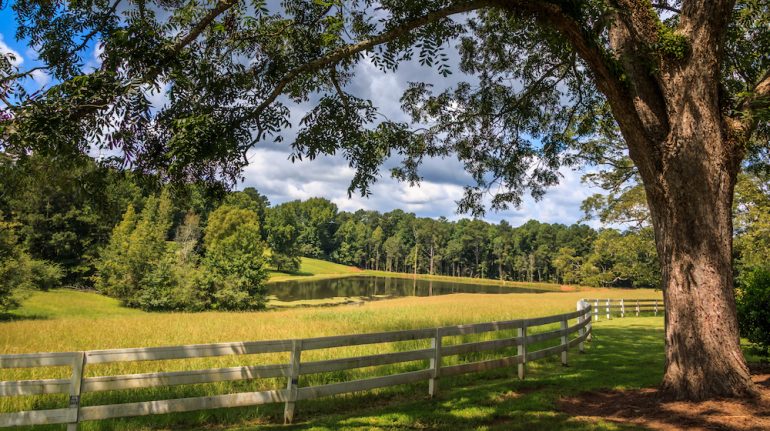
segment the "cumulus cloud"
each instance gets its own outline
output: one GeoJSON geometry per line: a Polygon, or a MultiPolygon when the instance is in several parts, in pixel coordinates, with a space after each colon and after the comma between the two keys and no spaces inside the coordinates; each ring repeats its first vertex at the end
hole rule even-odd
{"type": "Polygon", "coordinates": [[[51,76],[47,73],[42,70],[36,70],[31,73],[31,76],[35,83],[40,87],[44,87],[51,82],[51,76]]]}
{"type": "Polygon", "coordinates": [[[17,67],[23,63],[24,59],[19,52],[13,49],[6,43],[4,39],[4,35],[0,32],[0,54],[7,55],[5,54],[10,54],[14,57],[11,60],[11,64],[17,67]]]}
{"type": "MultiPolygon", "coordinates": [[[[456,213],[457,207],[456,201],[462,197],[464,185],[472,184],[469,176],[455,159],[431,159],[426,162],[427,169],[421,172],[424,179],[417,187],[394,180],[383,170],[381,178],[373,185],[370,197],[362,197],[358,194],[348,197],[347,190],[354,173],[342,156],[322,156],[313,161],[303,160],[292,163],[289,159],[290,148],[285,144],[268,144],[249,151],[250,162],[244,173],[245,180],[239,188],[254,187],[267,196],[273,204],[314,197],[324,197],[335,203],[341,210],[354,211],[361,209],[385,212],[395,209],[402,209],[420,216],[437,218],[443,216],[453,220],[468,216],[456,213]]],[[[484,218],[492,223],[505,220],[515,226],[525,223],[528,219],[535,219],[543,222],[573,224],[581,217],[580,204],[589,195],[599,191],[580,183],[581,171],[575,171],[565,167],[560,170],[562,177],[560,183],[550,189],[542,200],[536,201],[529,196],[525,197],[521,207],[499,212],[488,212],[484,218]]]]}

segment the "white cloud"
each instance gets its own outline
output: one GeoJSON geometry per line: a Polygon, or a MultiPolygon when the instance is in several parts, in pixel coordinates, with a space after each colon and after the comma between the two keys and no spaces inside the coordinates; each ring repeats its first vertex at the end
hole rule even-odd
{"type": "Polygon", "coordinates": [[[36,70],[31,73],[32,78],[39,87],[42,87],[46,85],[51,82],[51,76],[47,73],[42,70],[36,70]]]}
{"type": "MultiPolygon", "coordinates": [[[[456,213],[458,200],[463,196],[463,185],[470,184],[470,178],[455,159],[433,159],[426,162],[425,180],[417,186],[411,187],[406,183],[401,183],[393,179],[384,170],[380,179],[372,188],[369,198],[358,195],[347,197],[347,188],[354,173],[341,156],[322,156],[313,161],[304,160],[293,163],[288,159],[290,148],[285,144],[268,144],[250,151],[249,156],[250,163],[244,171],[245,182],[240,187],[255,187],[275,204],[297,199],[306,199],[312,197],[324,197],[335,203],[341,210],[354,211],[361,209],[384,212],[399,209],[425,217],[446,217],[453,220],[469,216],[456,213]],[[444,166],[443,175],[430,175],[441,170],[444,166]]],[[[499,212],[488,211],[485,219],[493,223],[504,219],[515,226],[520,225],[532,218],[543,222],[573,224],[582,216],[579,205],[589,195],[598,191],[580,183],[582,172],[564,168],[559,171],[562,176],[560,184],[548,190],[543,200],[536,201],[529,196],[525,197],[520,208],[499,212]]]]}
{"type": "Polygon", "coordinates": [[[6,43],[4,39],[4,35],[0,32],[0,54],[12,54],[14,58],[11,61],[12,64],[17,67],[24,62],[24,58],[18,52],[13,49],[6,43]]]}

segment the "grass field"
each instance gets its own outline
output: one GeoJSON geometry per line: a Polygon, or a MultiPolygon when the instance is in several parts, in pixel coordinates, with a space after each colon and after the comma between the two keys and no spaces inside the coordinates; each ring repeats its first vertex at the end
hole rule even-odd
{"type": "MultiPolygon", "coordinates": [[[[30,318],[0,323],[0,353],[79,350],[305,337],[403,329],[538,316],[574,310],[575,302],[587,292],[497,295],[453,295],[403,298],[335,308],[311,308],[249,313],[145,313],[125,309],[97,294],[69,291],[56,291],[32,296],[16,314],[30,318]]],[[[573,355],[572,367],[564,369],[555,360],[531,364],[531,379],[521,383],[514,378],[515,370],[501,370],[442,381],[442,395],[436,400],[427,400],[425,384],[388,388],[361,395],[350,395],[299,404],[299,423],[295,428],[326,429],[398,429],[405,428],[470,429],[515,429],[522,420],[521,429],[533,429],[543,426],[576,429],[616,429],[607,424],[578,424],[554,412],[553,402],[558,396],[598,387],[636,387],[654,384],[662,368],[661,318],[629,318],[596,325],[596,338],[586,355],[573,355]],[[640,343],[633,342],[632,337],[640,337],[640,343]]],[[[223,428],[249,429],[281,422],[282,405],[267,406],[86,423],[82,429],[200,429],[223,428]]],[[[255,390],[285,386],[283,379],[266,379],[252,382],[224,383],[87,394],[83,398],[83,405],[127,402],[255,390]]],[[[86,375],[103,375],[223,367],[247,364],[287,362],[285,354],[261,355],[90,366],[86,375]]],[[[425,347],[427,340],[309,352],[302,360],[317,360],[425,347]]],[[[302,385],[329,383],[341,380],[417,369],[426,365],[419,362],[303,377],[302,385]]],[[[66,400],[61,396],[3,398],[0,402],[0,411],[62,407],[66,400]]],[[[0,380],[63,377],[67,372],[62,369],[2,370],[0,380]]],[[[647,290],[600,290],[589,295],[614,298],[658,297],[660,293],[647,290]]],[[[485,353],[471,356],[447,358],[447,364],[486,358],[485,353]]],[[[450,342],[476,341],[485,337],[465,336],[450,342]]]]}
{"type": "Polygon", "coordinates": [[[302,257],[299,271],[295,273],[280,272],[275,270],[270,270],[268,283],[282,281],[297,279],[309,280],[340,277],[361,274],[361,270],[355,267],[343,265],[317,259],[302,257]]]}

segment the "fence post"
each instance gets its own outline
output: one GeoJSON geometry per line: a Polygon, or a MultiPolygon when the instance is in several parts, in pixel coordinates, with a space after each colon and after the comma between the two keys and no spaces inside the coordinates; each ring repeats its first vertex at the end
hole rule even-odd
{"type": "MultiPolygon", "coordinates": [[[[582,300],[577,301],[577,311],[581,312],[578,317],[578,324],[582,324],[586,320],[586,316],[584,310],[587,304],[582,300]]],[[[586,332],[586,326],[584,326],[578,330],[578,337],[582,337],[586,332]]],[[[579,353],[584,353],[584,343],[582,340],[579,344],[579,353]]],[[[588,313],[590,317],[590,309],[588,313]]]]}
{"type": "Polygon", "coordinates": [[[441,328],[436,328],[435,335],[431,340],[431,346],[434,350],[433,356],[430,360],[429,366],[432,371],[431,377],[429,381],[429,393],[430,397],[436,396],[439,390],[439,381],[442,358],[441,354],[442,344],[442,333],[441,328]]]}
{"type": "Polygon", "coordinates": [[[595,299],[594,302],[594,310],[595,320],[598,321],[599,319],[599,304],[598,299],[595,299]]]}
{"type": "Polygon", "coordinates": [[[302,346],[302,340],[292,340],[292,347],[289,367],[290,369],[287,384],[287,400],[285,404],[284,417],[284,424],[289,424],[293,423],[297,396],[297,391],[299,380],[299,375],[302,346]]]}
{"type": "Polygon", "coordinates": [[[606,304],[606,314],[607,320],[609,320],[611,319],[610,308],[610,299],[607,299],[606,304]]]}
{"type": "Polygon", "coordinates": [[[568,333],[567,335],[568,322],[566,318],[561,320],[561,331],[562,329],[561,343],[562,347],[561,360],[563,366],[568,366],[568,333]]]}
{"type": "Polygon", "coordinates": [[[521,361],[518,365],[518,375],[519,379],[524,379],[526,375],[526,363],[527,349],[526,342],[527,332],[527,328],[526,324],[518,329],[518,336],[521,340],[517,347],[517,354],[521,357],[521,361]]]}
{"type": "Polygon", "coordinates": [[[656,317],[658,313],[658,302],[656,298],[654,305],[655,303],[654,308],[654,313],[656,317]]]}
{"type": "Polygon", "coordinates": [[[636,301],[636,307],[635,312],[636,310],[636,315],[638,318],[640,311],[639,302],[638,298],[636,301]]]}
{"type": "Polygon", "coordinates": [[[75,420],[75,422],[67,424],[67,431],[77,431],[79,420],[79,414],[81,390],[83,377],[83,371],[86,360],[85,352],[78,352],[73,359],[71,380],[70,384],[69,401],[69,408],[73,408],[77,409],[75,420]]]}
{"type": "Polygon", "coordinates": [[[624,299],[620,299],[621,311],[621,317],[624,318],[625,316],[625,310],[624,303],[624,299]]]}

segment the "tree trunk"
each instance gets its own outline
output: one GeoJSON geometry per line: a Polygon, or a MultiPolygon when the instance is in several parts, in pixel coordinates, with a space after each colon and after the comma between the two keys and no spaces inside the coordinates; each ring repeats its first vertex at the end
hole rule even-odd
{"type": "Polygon", "coordinates": [[[732,200],[739,164],[729,150],[730,146],[716,109],[709,115],[691,116],[689,122],[682,119],[663,145],[666,150],[660,175],[654,180],[644,181],[656,237],[656,244],[662,270],[665,316],[666,365],[662,388],[667,395],[677,399],[699,400],[723,396],[744,397],[757,395],[740,347],[732,272],[732,200]]]}
{"type": "Polygon", "coordinates": [[[690,154],[688,162],[675,163],[662,179],[660,188],[664,193],[648,192],[648,201],[652,213],[658,251],[661,260],[666,324],[666,368],[662,386],[665,392],[677,399],[697,400],[719,396],[747,396],[756,394],[739,342],[732,271],[732,200],[736,173],[719,163],[696,163],[690,154]]]}
{"type": "Polygon", "coordinates": [[[434,245],[431,241],[430,252],[430,267],[429,271],[430,275],[433,275],[434,273],[434,245]]]}

